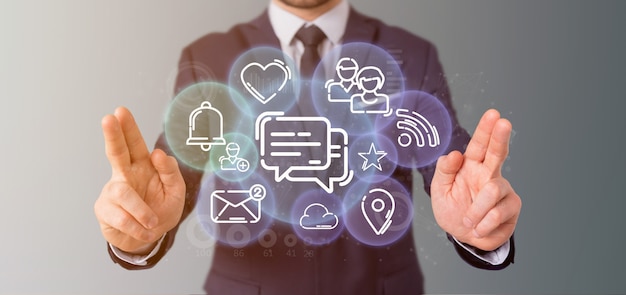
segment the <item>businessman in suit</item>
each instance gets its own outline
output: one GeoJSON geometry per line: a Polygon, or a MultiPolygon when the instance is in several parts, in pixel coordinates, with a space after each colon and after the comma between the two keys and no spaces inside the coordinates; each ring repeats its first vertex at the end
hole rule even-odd
{"type": "MultiPolygon", "coordinates": [[[[514,254],[513,234],[521,208],[521,199],[500,172],[507,155],[511,124],[494,110],[485,111],[472,137],[458,124],[440,62],[432,44],[399,28],[392,27],[357,12],[345,0],[272,0],[268,9],[251,22],[237,25],[227,32],[206,35],[186,47],[182,53],[176,91],[180,91],[191,84],[209,79],[227,83],[230,66],[244,51],[257,46],[271,46],[282,50],[295,60],[303,73],[312,71],[306,68],[311,54],[321,56],[337,45],[353,42],[366,42],[396,53],[406,80],[406,89],[416,89],[430,93],[439,99],[447,109],[452,120],[453,131],[447,154],[440,157],[435,164],[419,169],[424,179],[425,189],[431,196],[434,215],[440,227],[446,231],[459,256],[475,267],[494,270],[503,268],[513,262],[514,254]],[[307,52],[305,41],[298,36],[300,28],[317,27],[324,34],[316,46],[317,52],[307,52]],[[200,65],[210,71],[183,70],[190,64],[200,65]]],[[[156,264],[172,245],[179,223],[190,213],[196,202],[202,176],[200,172],[177,162],[163,135],[159,139],[153,152],[149,151],[131,114],[126,108],[118,108],[114,114],[105,116],[102,121],[107,156],[112,166],[112,177],[104,187],[95,205],[95,212],[113,260],[128,269],[149,268],[156,264]]],[[[414,249],[413,237],[410,230],[399,240],[387,247],[370,247],[344,237],[323,246],[298,245],[299,249],[314,250],[313,259],[294,259],[279,256],[271,260],[263,259],[260,246],[253,243],[246,247],[246,258],[233,257],[233,248],[219,244],[215,248],[213,263],[205,285],[206,292],[218,294],[406,294],[423,292],[423,279],[414,249]]],[[[411,191],[410,170],[398,168],[392,175],[411,191]]],[[[293,230],[288,224],[276,222],[271,229],[283,235],[293,230]]],[[[278,243],[276,253],[284,251],[278,243]]]]}

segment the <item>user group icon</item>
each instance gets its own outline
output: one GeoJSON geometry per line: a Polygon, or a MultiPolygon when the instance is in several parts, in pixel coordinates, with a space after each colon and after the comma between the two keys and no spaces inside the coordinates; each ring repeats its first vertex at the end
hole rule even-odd
{"type": "Polygon", "coordinates": [[[354,114],[361,114],[365,113],[376,114],[389,114],[390,110],[389,96],[381,92],[385,83],[385,76],[378,66],[367,66],[360,68],[356,61],[352,58],[348,57],[343,57],[338,62],[336,66],[337,77],[339,77],[339,82],[332,79],[327,81],[325,85],[328,93],[328,100],[331,102],[350,102],[350,111],[354,114]]]}

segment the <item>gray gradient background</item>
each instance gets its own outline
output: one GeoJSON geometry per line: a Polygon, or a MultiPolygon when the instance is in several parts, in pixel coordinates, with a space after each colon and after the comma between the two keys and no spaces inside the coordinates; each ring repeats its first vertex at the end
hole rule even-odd
{"type": "MultiPolygon", "coordinates": [[[[523,208],[516,234],[518,251],[515,264],[498,273],[474,269],[462,262],[433,220],[428,197],[418,189],[415,198],[415,231],[419,257],[425,273],[426,291],[434,293],[626,293],[626,260],[623,253],[626,197],[623,190],[626,161],[624,154],[626,58],[626,1],[391,1],[351,0],[355,8],[425,37],[437,45],[452,88],[460,120],[471,132],[483,111],[494,106],[512,121],[515,133],[504,172],[523,199],[523,208]]],[[[252,18],[268,3],[264,0],[128,1],[117,0],[103,1],[63,0],[55,1],[0,1],[0,94],[2,98],[0,182],[2,189],[0,208],[0,293],[199,293],[211,260],[199,247],[204,237],[189,220],[183,225],[174,248],[158,266],[148,271],[127,271],[110,262],[93,213],[93,204],[111,171],[104,154],[99,118],[122,104],[133,110],[148,143],[154,142],[161,129],[163,112],[170,98],[177,60],[183,46],[207,32],[228,29],[232,24],[252,18]]]]}

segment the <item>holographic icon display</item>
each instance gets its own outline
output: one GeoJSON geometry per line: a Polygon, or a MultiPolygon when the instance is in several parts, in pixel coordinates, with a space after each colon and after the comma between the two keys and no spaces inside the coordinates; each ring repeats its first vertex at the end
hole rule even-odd
{"type": "Polygon", "coordinates": [[[331,230],[336,228],[339,223],[338,217],[333,213],[329,211],[327,207],[320,203],[312,203],[305,208],[303,214],[300,218],[299,223],[302,228],[308,230],[331,230]]]}
{"type": "Polygon", "coordinates": [[[218,223],[235,223],[239,224],[250,223],[256,223],[260,221],[261,217],[261,201],[266,197],[266,190],[264,186],[259,184],[251,185],[250,190],[216,190],[211,194],[210,211],[210,215],[213,222],[218,223]]]}
{"type": "Polygon", "coordinates": [[[382,172],[382,167],[380,161],[382,159],[388,154],[384,151],[378,151],[372,141],[368,152],[359,152],[358,155],[365,160],[362,165],[362,171],[365,171],[371,167],[373,167],[382,172]]]}
{"type": "Polygon", "coordinates": [[[381,188],[375,188],[370,190],[368,195],[364,195],[361,202],[361,212],[369,225],[376,235],[383,235],[388,230],[392,223],[392,219],[395,209],[395,204],[394,197],[387,191],[381,188]]]}
{"type": "Polygon", "coordinates": [[[203,101],[200,106],[192,111],[189,116],[189,135],[186,141],[186,145],[191,146],[200,146],[203,151],[209,151],[213,145],[225,145],[226,143],[223,137],[223,117],[221,112],[217,109],[211,106],[211,102],[203,101]]]}
{"type": "Polygon", "coordinates": [[[398,136],[397,141],[400,146],[404,148],[409,147],[415,140],[415,146],[420,147],[424,147],[426,144],[426,136],[428,139],[428,147],[436,147],[440,145],[440,138],[436,126],[432,125],[426,118],[417,112],[404,109],[397,109],[396,114],[397,118],[402,119],[397,121],[396,127],[403,132],[398,136]]]}
{"type": "Polygon", "coordinates": [[[240,77],[242,83],[247,91],[255,98],[263,104],[265,104],[272,100],[287,84],[292,78],[291,70],[283,61],[276,59],[273,61],[264,65],[257,62],[253,62],[248,64],[241,70],[240,77]],[[264,76],[268,76],[271,78],[267,84],[264,76]]]}
{"type": "Polygon", "coordinates": [[[333,193],[336,182],[343,186],[350,182],[354,172],[348,169],[348,136],[346,131],[340,128],[332,128],[329,119],[322,117],[298,117],[284,116],[284,112],[264,112],[257,118],[255,126],[255,139],[259,142],[260,149],[259,153],[261,166],[268,171],[275,171],[275,181],[279,182],[286,179],[291,182],[305,182],[316,183],[328,193],[333,193]],[[326,171],[335,161],[344,167],[338,175],[330,175],[322,176],[309,174],[305,172],[316,171],[326,171]],[[310,128],[304,129],[305,124],[310,128]]]}
{"type": "Polygon", "coordinates": [[[365,43],[350,43],[334,49],[322,63],[335,65],[334,79],[327,80],[323,67],[318,67],[310,81],[300,79],[294,62],[278,49],[266,47],[253,48],[237,58],[228,73],[228,86],[210,82],[199,83],[183,93],[169,111],[168,143],[174,146],[173,151],[194,169],[205,171],[207,176],[206,190],[198,196],[204,202],[202,212],[211,219],[204,227],[218,240],[233,245],[243,245],[258,238],[275,220],[290,223],[295,234],[307,245],[325,245],[335,240],[347,229],[357,241],[374,246],[388,245],[402,236],[410,226],[412,218],[411,197],[392,175],[398,166],[414,168],[432,163],[431,159],[444,151],[449,141],[446,117],[448,109],[438,107],[436,97],[432,104],[422,103],[427,95],[405,91],[405,79],[396,58],[381,48],[365,43]]]}
{"type": "Polygon", "coordinates": [[[235,170],[241,172],[246,172],[250,168],[250,164],[248,160],[239,157],[240,147],[237,143],[231,142],[226,145],[226,150],[227,156],[222,156],[218,159],[220,163],[220,169],[224,171],[235,170]]]}

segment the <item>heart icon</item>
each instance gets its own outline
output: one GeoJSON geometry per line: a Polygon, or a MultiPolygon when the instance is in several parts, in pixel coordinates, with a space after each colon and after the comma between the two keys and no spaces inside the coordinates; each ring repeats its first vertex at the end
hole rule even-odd
{"type": "Polygon", "coordinates": [[[289,80],[291,80],[291,71],[285,64],[283,61],[277,59],[265,65],[255,62],[250,63],[243,68],[240,74],[241,81],[248,92],[254,97],[262,103],[265,104],[274,98],[286,85],[289,80]]]}

